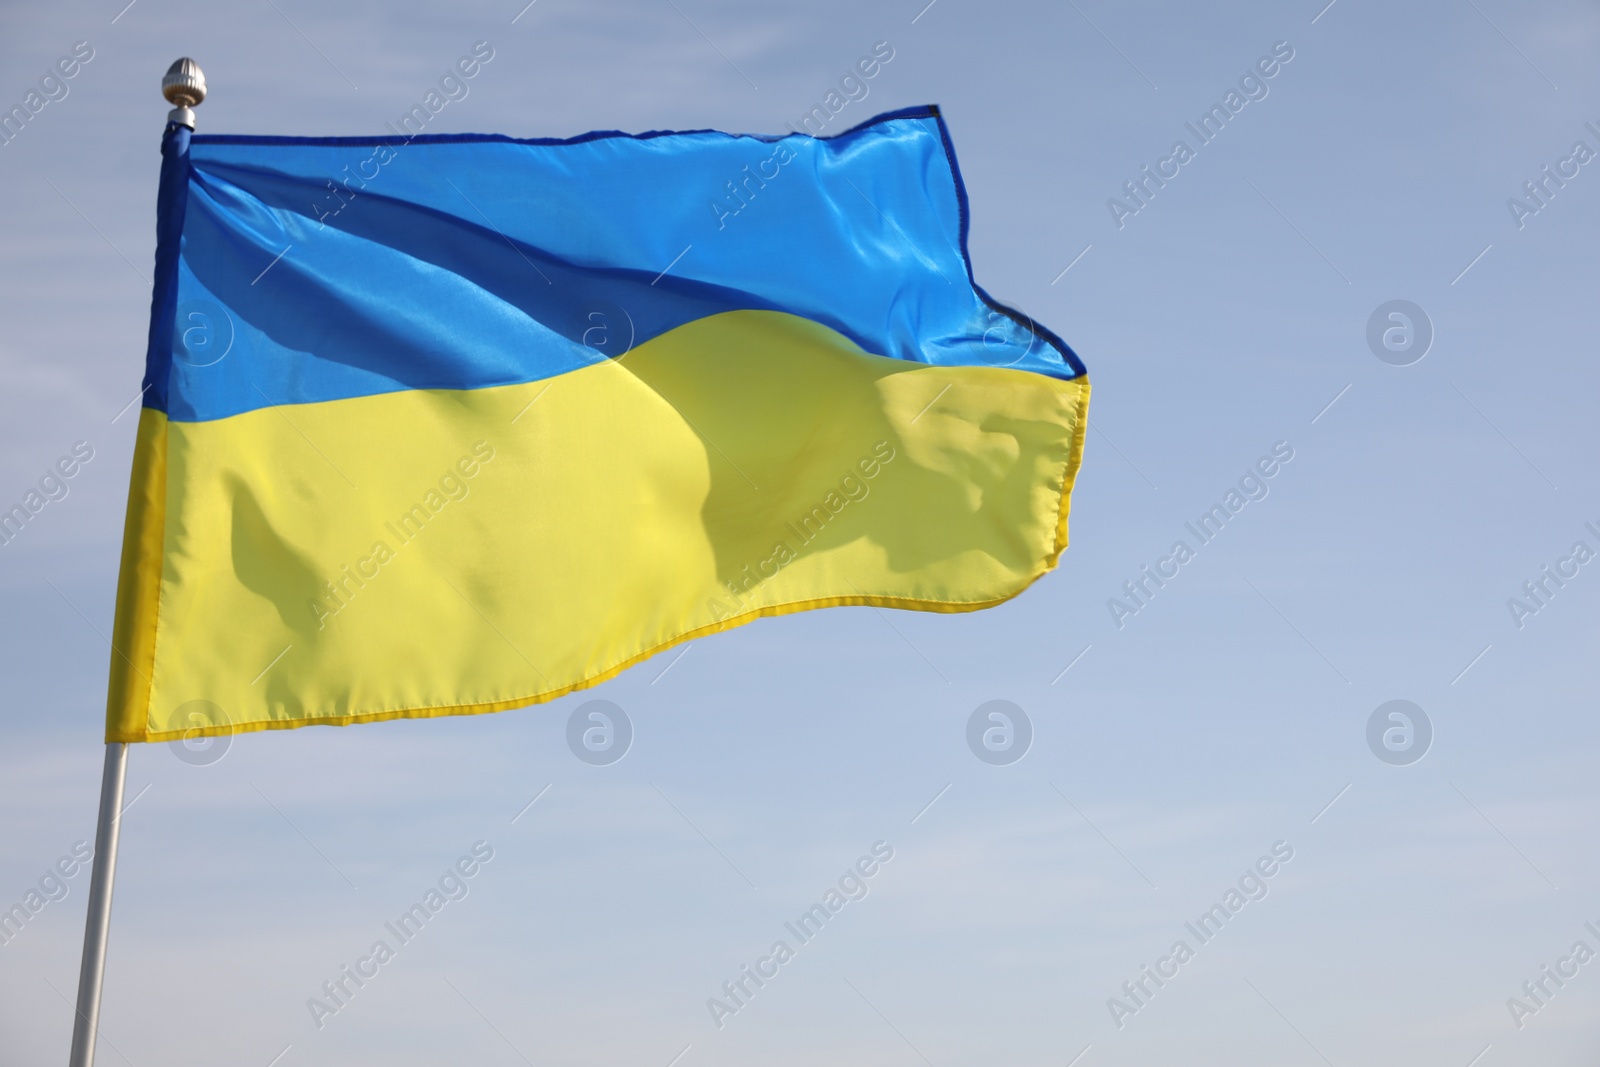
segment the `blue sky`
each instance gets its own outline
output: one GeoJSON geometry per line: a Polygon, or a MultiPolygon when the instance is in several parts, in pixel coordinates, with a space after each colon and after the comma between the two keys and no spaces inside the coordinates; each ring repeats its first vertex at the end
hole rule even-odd
{"type": "MultiPolygon", "coordinates": [[[[201,131],[308,135],[380,133],[481,40],[495,56],[436,128],[556,137],[596,128],[785,131],[880,41],[895,55],[838,125],[911,104],[942,104],[970,187],[974,268],[985,288],[1061,333],[1085,359],[1095,386],[1089,446],[1061,569],[1003,608],[954,617],[844,608],[761,622],[644,664],[593,691],[497,716],[247,735],[206,766],[154,745],[133,750],[100,1049],[104,1063],[377,1064],[1068,1064],[1579,1064],[1600,1042],[1600,962],[1559,964],[1600,920],[1595,649],[1600,564],[1582,565],[1536,614],[1515,620],[1506,603],[1600,528],[1593,419],[1600,163],[1582,164],[1521,227],[1507,202],[1583,142],[1600,152],[1599,11],[1583,3],[1054,3],[615,3],[180,4],[117,1],[7,7],[0,15],[0,104],[11,108],[81,40],[94,54],[0,153],[5,239],[0,246],[0,504],[10,507],[81,440],[94,454],[0,557],[0,905],[10,906],[93,829],[113,588],[146,328],[164,69],[179,54],[197,58],[211,85],[201,131]],[[454,900],[319,1029],[305,1004],[481,840],[493,851],[454,900]],[[719,1029],[706,1005],[878,841],[894,850],[854,900],[719,1029]],[[1120,628],[1107,605],[1281,441],[1294,451],[1253,501],[1120,628]],[[1141,207],[1122,193],[1282,41],[1293,56],[1141,207]],[[567,748],[568,716],[597,697],[624,708],[635,734],[623,760],[595,767],[567,748]],[[967,749],[967,718],[988,700],[1014,701],[1033,724],[1026,756],[996,767],[967,749]],[[1396,698],[1423,708],[1434,735],[1421,761],[1391,766],[1368,749],[1368,717],[1396,698]],[[1368,318],[1394,299],[1420,306],[1435,335],[1425,357],[1397,367],[1368,347],[1368,318]],[[1185,931],[1279,841],[1294,851],[1212,941],[1185,931]],[[1195,954],[1135,1006],[1123,989],[1182,938],[1195,954]],[[1531,1013],[1509,1011],[1546,965],[1579,968],[1531,1013]]],[[[65,1056],[87,873],[0,949],[0,1066],[65,1056]]]]}

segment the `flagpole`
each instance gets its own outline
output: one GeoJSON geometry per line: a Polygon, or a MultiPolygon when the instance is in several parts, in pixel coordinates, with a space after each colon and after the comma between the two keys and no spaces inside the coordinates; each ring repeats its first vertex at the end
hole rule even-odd
{"type": "MultiPolygon", "coordinates": [[[[120,742],[107,742],[104,767],[69,1067],[93,1067],[108,940],[127,762],[127,744],[120,742]]],[[[192,59],[182,58],[173,63],[162,80],[162,95],[172,104],[162,148],[161,192],[158,198],[158,268],[177,254],[176,242],[166,239],[173,217],[181,218],[181,204],[175,206],[185,188],[188,138],[195,125],[194,108],[206,98],[204,74],[192,59]]],[[[158,281],[153,301],[152,336],[159,336],[158,326],[171,296],[158,281]]]]}
{"type": "Polygon", "coordinates": [[[89,895],[84,944],[70,1061],[70,1067],[91,1067],[94,1055],[112,901],[112,895],[127,763],[127,744],[113,742],[107,744],[89,895]]]}

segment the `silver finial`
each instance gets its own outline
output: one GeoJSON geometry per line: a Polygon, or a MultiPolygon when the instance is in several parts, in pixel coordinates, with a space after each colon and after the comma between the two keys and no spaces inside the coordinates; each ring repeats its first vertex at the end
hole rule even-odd
{"type": "Polygon", "coordinates": [[[168,116],[169,121],[193,129],[195,125],[194,107],[203,102],[206,96],[206,85],[204,76],[198,64],[187,56],[172,63],[162,81],[162,92],[164,97],[175,106],[168,116]]]}

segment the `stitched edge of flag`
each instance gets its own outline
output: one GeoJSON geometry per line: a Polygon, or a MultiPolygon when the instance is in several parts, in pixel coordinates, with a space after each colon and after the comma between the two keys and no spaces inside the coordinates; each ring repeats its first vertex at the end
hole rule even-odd
{"type": "Polygon", "coordinates": [[[146,408],[142,412],[132,466],[113,623],[111,661],[107,695],[106,742],[146,741],[164,573],[168,421],[161,412],[146,408]]]}
{"type": "Polygon", "coordinates": [[[711,135],[775,142],[794,135],[820,140],[841,138],[882,123],[901,119],[939,117],[938,105],[917,105],[882,113],[844,130],[822,137],[796,131],[782,134],[736,134],[714,129],[656,130],[634,133],[616,130],[596,130],[566,138],[517,138],[506,135],[477,133],[399,135],[395,134],[311,137],[303,136],[230,134],[194,134],[190,143],[197,145],[284,145],[347,147],[411,144],[494,143],[540,146],[572,145],[607,139],[653,140],[665,137],[711,135]]]}

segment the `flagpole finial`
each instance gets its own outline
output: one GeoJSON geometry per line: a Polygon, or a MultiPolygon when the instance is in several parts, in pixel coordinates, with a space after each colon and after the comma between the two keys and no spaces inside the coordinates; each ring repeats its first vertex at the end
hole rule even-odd
{"type": "Polygon", "coordinates": [[[194,129],[195,125],[194,107],[198,106],[206,97],[206,85],[203,73],[196,61],[184,56],[173,63],[162,80],[162,92],[164,97],[175,106],[168,116],[168,121],[194,129]]]}

